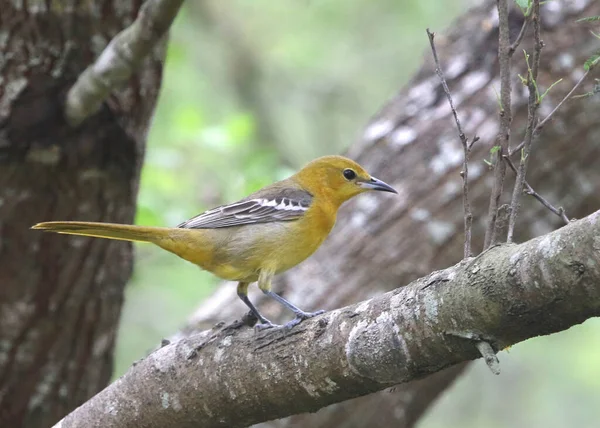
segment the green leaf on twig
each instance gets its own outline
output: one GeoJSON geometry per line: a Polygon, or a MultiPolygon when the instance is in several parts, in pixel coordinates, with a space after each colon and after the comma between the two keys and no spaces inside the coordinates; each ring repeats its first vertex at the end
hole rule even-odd
{"type": "Polygon", "coordinates": [[[586,93],[578,95],[572,97],[573,99],[582,98],[593,96],[599,93],[600,93],[600,79],[595,79],[596,84],[595,82],[594,88],[590,91],[586,93]]]}
{"type": "Polygon", "coordinates": [[[589,22],[600,21],[600,16],[589,16],[591,17],[586,17],[576,20],[576,22],[589,22]]]}
{"type": "Polygon", "coordinates": [[[531,12],[532,4],[533,4],[532,0],[514,0],[517,5],[521,10],[524,15],[524,16],[528,16],[531,12]]]}
{"type": "Polygon", "coordinates": [[[585,62],[584,65],[584,71],[588,71],[595,67],[600,60],[600,53],[596,53],[588,58],[585,62]]]}
{"type": "Polygon", "coordinates": [[[540,100],[540,101],[543,100],[543,99],[553,87],[562,81],[563,80],[562,78],[550,85],[550,87],[541,95],[540,100]]]}

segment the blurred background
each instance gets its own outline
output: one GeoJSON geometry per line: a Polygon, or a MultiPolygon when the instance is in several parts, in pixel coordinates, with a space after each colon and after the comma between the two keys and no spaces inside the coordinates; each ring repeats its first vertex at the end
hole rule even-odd
{"type": "MultiPolygon", "coordinates": [[[[187,2],[172,30],[160,99],[149,137],[139,197],[137,224],[172,226],[204,210],[241,197],[277,179],[284,178],[307,161],[319,155],[339,153],[358,140],[368,119],[407,81],[420,64],[428,44],[425,27],[441,33],[469,2],[463,0],[443,3],[433,0],[408,1],[310,0],[284,1],[256,0],[187,2]]],[[[597,406],[600,402],[600,321],[594,319],[563,334],[528,341],[500,354],[503,373],[497,378],[480,361],[452,387],[421,421],[419,427],[598,427],[597,406]]],[[[210,294],[219,281],[209,274],[153,246],[138,245],[135,273],[128,287],[117,347],[115,378],[121,375],[129,366],[182,326],[198,303],[210,294]]]]}

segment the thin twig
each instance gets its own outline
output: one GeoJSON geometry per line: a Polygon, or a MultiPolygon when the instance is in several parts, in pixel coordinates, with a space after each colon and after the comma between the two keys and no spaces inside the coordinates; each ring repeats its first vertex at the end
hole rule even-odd
{"type": "Polygon", "coordinates": [[[449,330],[444,332],[447,335],[474,342],[477,349],[487,365],[494,375],[500,375],[500,365],[494,348],[491,343],[497,341],[490,338],[485,338],[478,333],[470,331],[453,331],[449,330]]]}
{"type": "Polygon", "coordinates": [[[473,144],[479,139],[475,137],[470,145],[468,139],[464,133],[454,105],[453,100],[438,58],[434,40],[435,34],[428,29],[426,31],[428,35],[436,68],[436,73],[440,79],[442,86],[447,98],[456,123],[464,154],[463,161],[463,169],[461,173],[463,181],[463,200],[465,236],[464,241],[464,258],[471,258],[471,248],[472,226],[473,217],[470,204],[469,197],[468,165],[470,152],[473,144]]]}
{"type": "MultiPolygon", "coordinates": [[[[565,224],[569,224],[570,220],[567,216],[563,207],[555,207],[547,200],[534,190],[530,184],[526,181],[523,182],[525,187],[524,192],[538,200],[539,202],[554,214],[561,218],[565,224]]],[[[503,156],[504,159],[515,174],[517,174],[517,170],[515,166],[511,160],[509,156],[503,156]]]]}
{"type": "Polygon", "coordinates": [[[502,160],[502,156],[508,153],[510,138],[510,129],[512,120],[511,101],[511,84],[510,77],[511,67],[509,27],[509,16],[508,0],[497,0],[497,5],[499,20],[499,42],[498,53],[500,69],[500,124],[495,143],[497,147],[494,168],[494,180],[490,199],[484,245],[484,250],[496,243],[497,233],[496,222],[498,211],[499,202],[502,194],[505,175],[506,173],[506,165],[502,160]]]}
{"type": "Polygon", "coordinates": [[[486,364],[492,373],[496,375],[500,375],[500,366],[498,358],[493,348],[488,342],[484,341],[478,341],[475,345],[478,350],[482,356],[486,364]]]}
{"type": "Polygon", "coordinates": [[[88,117],[98,111],[103,102],[113,90],[117,89],[119,85],[127,81],[130,77],[140,66],[143,60],[167,32],[179,10],[183,0],[147,0],[141,8],[135,21],[128,27],[115,36],[93,64],[88,67],[79,77],[67,95],[65,106],[65,118],[70,125],[76,126],[88,117]]]}
{"type": "Polygon", "coordinates": [[[532,16],[534,45],[531,68],[529,62],[529,55],[525,53],[528,72],[527,79],[527,84],[529,93],[528,106],[528,119],[524,142],[517,175],[513,189],[510,208],[510,212],[507,236],[507,242],[511,243],[513,240],[516,223],[520,207],[520,199],[523,192],[527,168],[529,162],[534,131],[536,127],[537,113],[541,100],[541,96],[538,89],[537,81],[541,52],[543,45],[540,36],[540,19],[539,14],[540,4],[540,0],[533,0],[532,16]]]}
{"type": "MultiPolygon", "coordinates": [[[[560,102],[556,106],[543,120],[538,123],[534,130],[533,134],[534,138],[538,135],[541,130],[546,124],[562,106],[567,100],[571,98],[574,93],[579,87],[590,73],[593,67],[590,67],[581,77],[574,86],[560,102]]],[[[519,152],[525,145],[525,141],[523,141],[509,152],[509,156],[513,156],[514,154],[519,152]]]]}
{"type": "Polygon", "coordinates": [[[522,41],[527,31],[530,22],[530,15],[526,16],[525,16],[523,24],[519,33],[517,37],[513,43],[511,45],[509,49],[509,56],[513,57],[512,56],[522,41]]]}

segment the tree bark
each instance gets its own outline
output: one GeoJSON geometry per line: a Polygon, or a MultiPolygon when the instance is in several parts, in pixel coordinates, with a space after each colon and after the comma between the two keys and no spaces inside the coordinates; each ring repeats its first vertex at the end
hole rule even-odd
{"type": "Polygon", "coordinates": [[[55,428],[145,428],[170,426],[180,428],[241,428],[257,422],[301,412],[314,411],[324,406],[425,376],[462,361],[478,358],[483,344],[490,351],[481,351],[491,369],[496,370],[495,351],[529,338],[563,330],[600,314],[600,210],[551,233],[519,245],[505,244],[446,269],[435,272],[412,283],[366,301],[332,311],[303,323],[293,329],[279,328],[258,332],[243,324],[196,335],[165,346],[138,363],[122,377],[62,420],[55,428]]]}
{"type": "MultiPolygon", "coordinates": [[[[275,281],[275,289],[308,310],[338,308],[373,296],[458,261],[462,257],[463,229],[461,179],[462,147],[446,100],[428,52],[423,65],[408,85],[383,107],[367,126],[361,139],[347,153],[399,190],[400,196],[392,200],[361,196],[344,207],[332,235],[311,259],[275,281]]],[[[473,248],[476,254],[482,248],[484,221],[489,199],[491,175],[482,159],[488,158],[498,129],[498,105],[495,90],[499,89],[497,57],[498,32],[494,1],[489,1],[456,20],[448,37],[438,32],[436,39],[440,59],[467,135],[482,137],[474,147],[470,171],[472,208],[475,216],[473,227],[473,248]]],[[[570,217],[581,217],[600,207],[600,172],[596,160],[600,154],[600,145],[596,136],[600,129],[592,97],[567,102],[542,132],[535,144],[527,181],[553,203],[564,207],[570,217]]],[[[359,427],[368,425],[410,427],[462,369],[455,366],[435,376],[410,384],[401,385],[388,392],[375,394],[328,407],[314,414],[302,415],[258,425],[262,427],[359,427]]],[[[589,33],[589,24],[575,23],[577,17],[600,15],[600,3],[589,1],[560,3],[556,8],[542,8],[542,18],[544,47],[538,81],[543,91],[558,79],[564,78],[544,99],[540,111],[542,119],[561,100],[583,73],[583,64],[597,46],[589,33]]],[[[182,333],[187,335],[209,328],[220,320],[237,318],[244,309],[229,285],[219,289],[199,307],[182,333]]],[[[561,224],[560,220],[532,198],[524,197],[516,238],[521,241],[549,232],[561,224]]],[[[513,140],[520,143],[527,119],[527,92],[515,73],[526,74],[523,57],[515,53],[513,84],[513,140]]],[[[284,317],[278,306],[257,295],[252,297],[271,319],[284,317]]],[[[519,32],[523,19],[518,10],[510,13],[512,41],[519,32]]],[[[508,202],[513,178],[510,173],[503,202],[508,202]]],[[[593,83],[592,78],[584,84],[581,93],[592,90],[593,83]]],[[[529,50],[531,43],[527,37],[521,47],[529,50]]]]}
{"type": "Polygon", "coordinates": [[[111,377],[114,341],[123,297],[123,288],[131,273],[132,246],[124,243],[51,236],[29,230],[30,226],[40,221],[73,219],[128,223],[133,222],[140,167],[144,155],[145,137],[160,85],[163,51],[161,46],[145,61],[141,70],[104,103],[97,114],[76,128],[68,126],[63,115],[65,95],[78,76],[100,53],[110,39],[134,19],[141,1],[47,2],[20,2],[0,0],[0,427],[47,427],[104,387],[111,377]]]}

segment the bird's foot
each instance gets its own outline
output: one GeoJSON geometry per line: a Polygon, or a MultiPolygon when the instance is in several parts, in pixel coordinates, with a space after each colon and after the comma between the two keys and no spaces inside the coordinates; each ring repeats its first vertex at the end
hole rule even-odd
{"type": "Polygon", "coordinates": [[[295,313],[296,317],[292,320],[285,324],[284,327],[290,329],[299,324],[303,321],[305,320],[322,314],[325,313],[325,310],[318,310],[320,311],[310,312],[303,312],[305,311],[295,313]]]}
{"type": "Polygon", "coordinates": [[[262,318],[260,323],[255,324],[254,328],[258,331],[262,331],[268,329],[278,327],[280,327],[280,325],[272,323],[272,322],[265,318],[262,318]]]}

